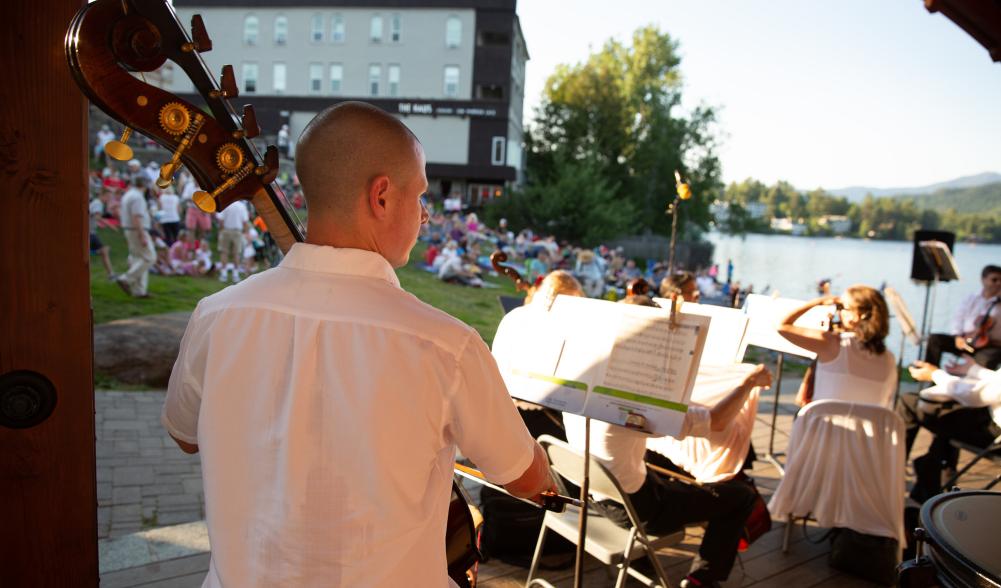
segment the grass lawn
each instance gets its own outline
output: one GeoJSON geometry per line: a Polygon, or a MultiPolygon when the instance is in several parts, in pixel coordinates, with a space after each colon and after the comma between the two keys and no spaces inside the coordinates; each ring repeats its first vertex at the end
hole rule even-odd
{"type": "MultiPolygon", "coordinates": [[[[91,292],[95,324],[124,318],[178,311],[192,311],[200,299],[218,291],[227,285],[218,281],[217,277],[162,276],[149,274],[149,291],[153,297],[146,299],[130,298],[113,282],[107,280],[99,256],[93,255],[91,259],[91,292]]],[[[477,329],[485,341],[490,344],[503,313],[497,299],[498,295],[514,295],[514,286],[511,280],[486,277],[485,281],[500,286],[496,288],[473,288],[441,282],[433,275],[416,267],[415,260],[421,259],[426,247],[420,242],[412,253],[411,264],[396,271],[403,287],[427,303],[456,317],[477,329]]],[[[123,233],[108,229],[99,229],[100,238],[111,247],[111,259],[115,271],[120,273],[127,269],[127,246],[123,233]]]]}

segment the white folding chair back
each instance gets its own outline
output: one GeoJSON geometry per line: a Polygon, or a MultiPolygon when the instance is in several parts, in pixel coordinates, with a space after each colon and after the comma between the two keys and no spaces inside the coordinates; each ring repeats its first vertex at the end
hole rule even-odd
{"type": "Polygon", "coordinates": [[[905,489],[904,424],[893,411],[880,406],[832,400],[821,400],[810,403],[799,412],[790,438],[785,475],[769,502],[769,510],[775,520],[812,517],[823,527],[844,527],[863,533],[897,539],[902,548],[905,544],[903,517],[905,489]]]}
{"type": "MultiPolygon", "coordinates": [[[[623,586],[628,574],[648,585],[669,588],[668,580],[655,555],[657,549],[680,543],[684,538],[684,530],[657,538],[646,533],[628,497],[608,470],[596,460],[591,457],[589,473],[589,489],[623,505],[633,525],[632,529],[623,529],[591,508],[588,513],[585,551],[606,565],[615,567],[619,571],[615,587],[623,586]],[[650,578],[630,567],[630,562],[646,555],[651,562],[656,578],[650,578]]],[[[547,581],[535,577],[547,533],[551,530],[574,544],[578,543],[580,508],[568,507],[564,513],[546,512],[527,581],[526,587],[534,585],[549,586],[547,581]]],[[[562,441],[547,435],[539,436],[539,443],[546,449],[552,470],[566,480],[578,486],[582,485],[585,461],[583,455],[562,441]]]]}

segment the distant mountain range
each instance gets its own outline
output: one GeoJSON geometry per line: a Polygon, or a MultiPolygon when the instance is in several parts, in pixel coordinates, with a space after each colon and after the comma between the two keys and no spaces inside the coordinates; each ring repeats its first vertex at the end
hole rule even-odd
{"type": "Polygon", "coordinates": [[[987,172],[958,178],[947,181],[919,187],[885,188],[878,188],[858,186],[826,190],[829,194],[846,197],[850,201],[855,202],[863,200],[867,194],[880,197],[919,196],[949,190],[976,187],[1001,182],[1001,174],[993,172],[987,172]]]}

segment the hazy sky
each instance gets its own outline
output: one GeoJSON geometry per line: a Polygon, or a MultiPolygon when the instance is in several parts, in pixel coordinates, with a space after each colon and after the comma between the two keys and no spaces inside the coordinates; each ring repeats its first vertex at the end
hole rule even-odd
{"type": "Polygon", "coordinates": [[[993,63],[982,46],[945,16],[927,12],[921,0],[729,0],[643,0],[595,1],[519,0],[518,10],[531,58],[527,66],[526,115],[531,118],[545,82],[558,63],[579,63],[611,37],[627,41],[635,29],[651,22],[680,42],[685,107],[703,102],[719,107],[724,142],[721,154],[725,182],[754,177],[768,183],[784,178],[802,189],[856,185],[879,187],[917,186],[987,171],[1001,172],[1001,63],[993,63]]]}

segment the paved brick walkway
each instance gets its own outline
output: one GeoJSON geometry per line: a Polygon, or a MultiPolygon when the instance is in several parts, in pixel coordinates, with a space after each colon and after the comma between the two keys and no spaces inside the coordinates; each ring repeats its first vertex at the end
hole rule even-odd
{"type": "Polygon", "coordinates": [[[149,528],[201,520],[205,517],[199,457],[182,453],[160,425],[159,418],[165,391],[126,392],[112,391],[96,391],[96,429],[98,528],[99,538],[118,537],[149,528]]]}

